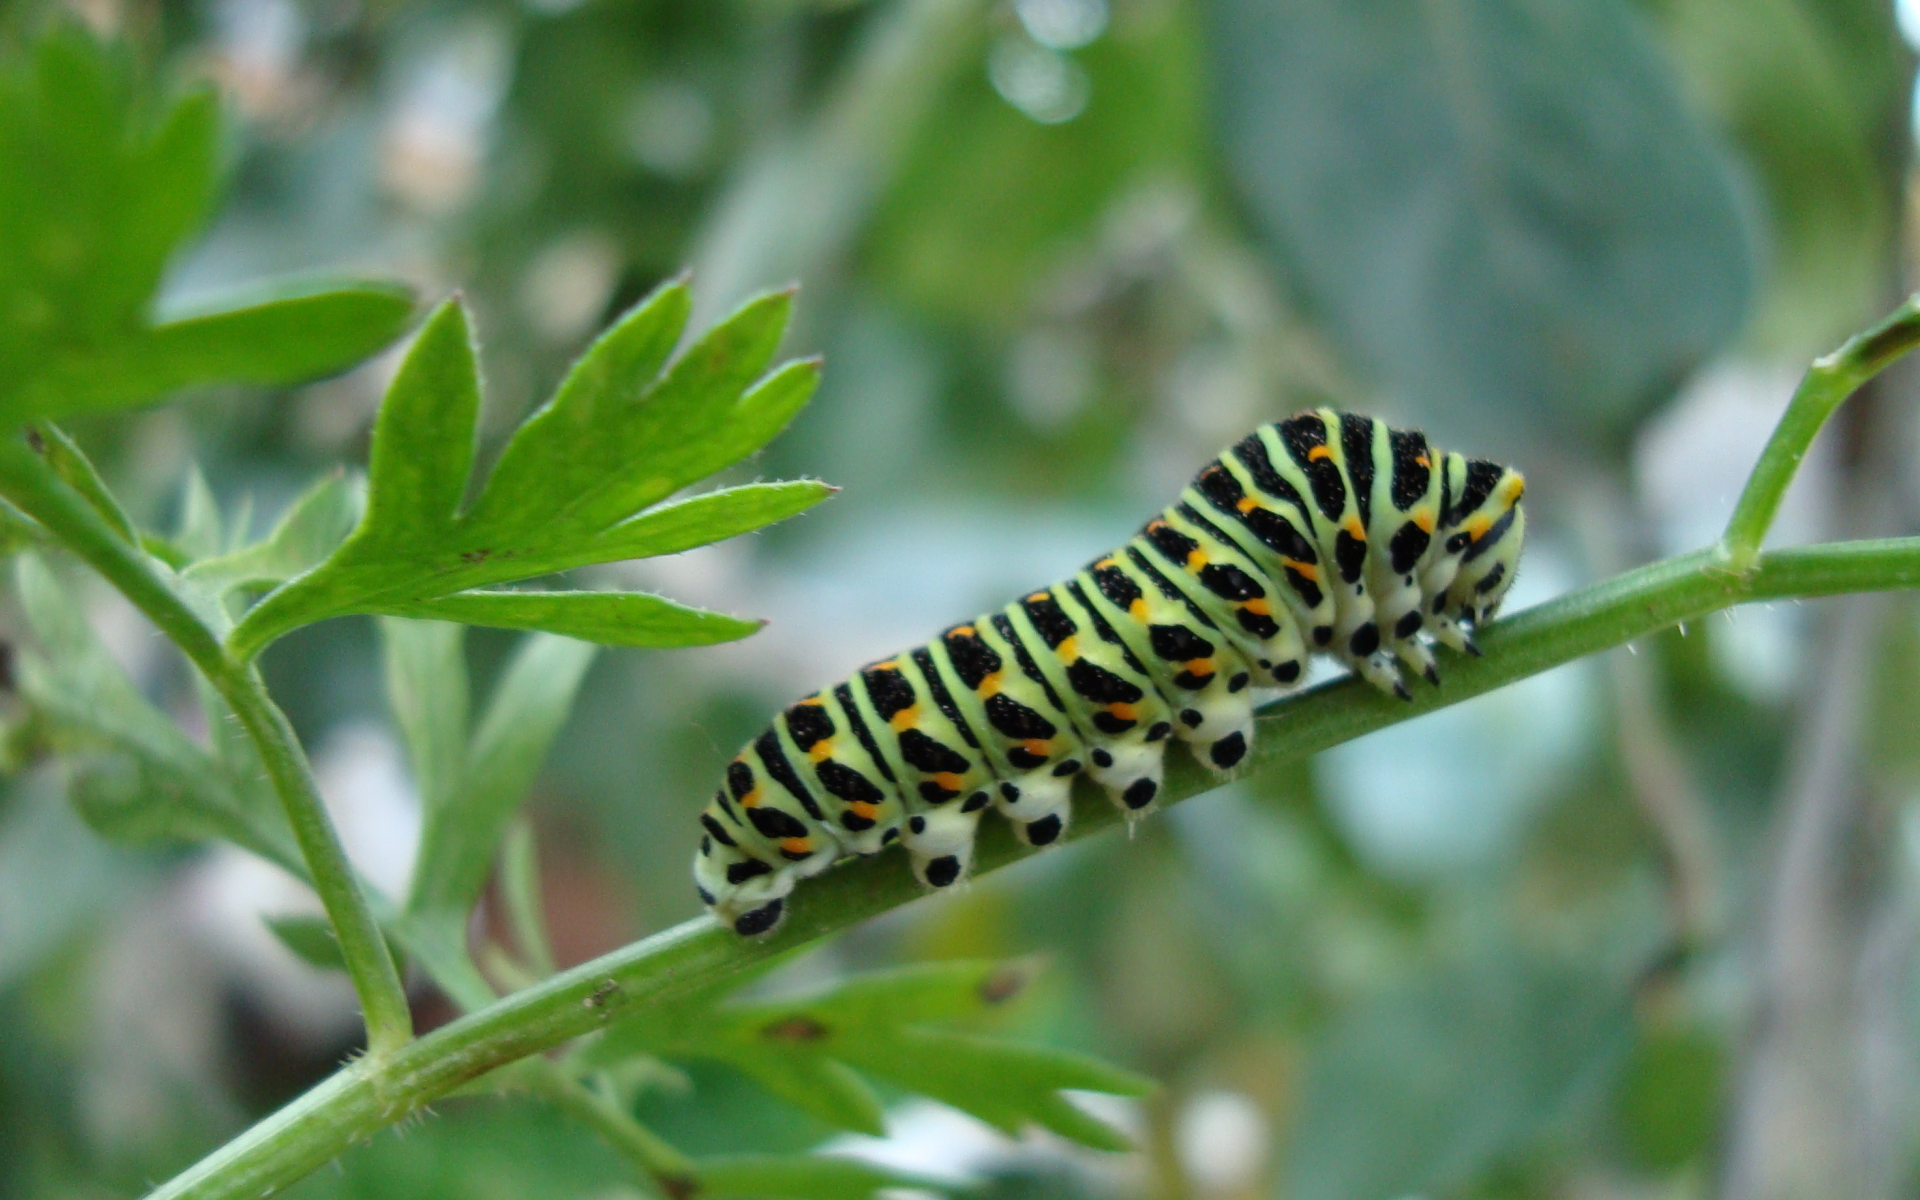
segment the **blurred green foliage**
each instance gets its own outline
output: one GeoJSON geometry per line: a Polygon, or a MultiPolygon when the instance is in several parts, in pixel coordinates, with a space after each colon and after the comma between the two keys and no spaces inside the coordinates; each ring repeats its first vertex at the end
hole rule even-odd
{"type": "MultiPolygon", "coordinates": [[[[1586,531],[1599,522],[1635,554],[1665,533],[1631,458],[1717,360],[1804,359],[1885,306],[1907,247],[1912,57],[1886,4],[1849,0],[1462,1],[1365,9],[1299,0],[361,2],[320,0],[14,0],[0,14],[0,401],[14,421],[68,420],[71,481],[104,478],[152,549],[221,603],[249,598],[324,560],[417,584],[431,523],[487,513],[486,537],[573,537],[564,584],[773,618],[735,651],[589,653],[494,630],[331,620],[275,641],[260,666],[321,765],[364,871],[418,837],[420,891],[386,883],[417,958],[465,938],[465,904],[478,896],[483,986],[540,967],[492,850],[531,793],[518,890],[535,892],[562,965],[695,913],[684,864],[718,765],[780,702],[1099,551],[1245,428],[1323,398],[1384,412],[1528,469],[1538,531],[1523,580],[1544,592],[1619,565],[1586,531]],[[722,327],[755,346],[735,397],[779,354],[826,352],[818,396],[785,437],[722,480],[752,518],[701,526],[706,541],[817,499],[757,477],[814,476],[846,486],[836,504],[746,542],[626,566],[598,540],[723,464],[662,465],[659,485],[566,528],[538,528],[555,497],[667,447],[655,433],[546,441],[569,406],[611,401],[568,367],[590,342],[652,381],[673,341],[798,276],[808,289],[795,329],[776,297],[722,327]],[[343,269],[406,281],[441,309],[412,355],[304,387],[386,345],[414,313],[392,289],[303,283],[343,269]],[[408,485],[432,444],[471,448],[461,471],[408,485]],[[73,28],[34,40],[56,9],[115,34],[105,59],[73,28]],[[341,474],[374,454],[371,507],[341,474]],[[532,462],[488,508],[494,467],[532,462]],[[183,404],[121,412],[186,387],[183,404]]],[[[1516,1196],[1720,1193],[1757,1063],[1745,1015],[1777,998],[1760,950],[1798,732],[1827,657],[1812,607],[1714,622],[1640,646],[1657,731],[1713,850],[1718,929],[1674,962],[1673,852],[1619,688],[1599,673],[1450,727],[1426,720],[1361,745],[1363,759],[1429,764],[1394,797],[1342,759],[1239,785],[1118,838],[1081,845],[849,935],[736,1011],[796,1020],[866,967],[1052,953],[1055,966],[993,1030],[1052,1065],[1093,1053],[1155,1078],[1132,1170],[1030,1146],[967,1157],[955,1126],[920,1147],[924,1171],[970,1170],[986,1195],[1516,1196]],[[1496,785],[1482,748],[1528,745],[1546,779],[1496,785]],[[1415,819],[1457,793],[1474,801],[1438,830],[1415,819]]],[[[267,883],[183,842],[216,833],[294,868],[278,813],[221,708],[100,589],[22,556],[0,830],[0,1195],[132,1195],[329,1071],[352,1044],[335,977],[290,966],[260,916],[293,941],[320,931],[267,883]]],[[[732,1024],[630,1035],[678,1064],[598,1081],[733,1194],[862,1195],[884,1180],[802,1156],[847,1126],[866,1128],[953,1062],[869,1040],[741,1061],[732,1024]]],[[[652,1185],[581,1124],[538,1102],[457,1099],[300,1185],[310,1196],[642,1195],[652,1185]]],[[[1896,1061],[1915,1044],[1908,942],[1916,614],[1895,600],[1877,636],[1861,838],[1843,876],[1889,947],[1866,982],[1896,1015],[1846,1044],[1896,1061]]],[[[1914,1111],[1895,1085],[1858,1123],[1911,1175],[1914,1111]]],[[[1820,511],[1838,528],[1847,485],[1875,487],[1867,456],[1844,446],[1820,511]]],[[[1008,1125],[1059,1099],[1050,1085],[978,1112],[1008,1125]]],[[[789,394],[727,461],[750,455],[805,398],[789,394]]],[[[919,1038],[908,1002],[890,994],[871,1020],[919,1038]]],[[[296,614],[396,611],[341,592],[296,614]]],[[[1699,479],[1738,421],[1688,444],[1699,479]]],[[[412,614],[478,620],[455,592],[412,614]]],[[[420,978],[422,1020],[460,1007],[420,978]]]]}

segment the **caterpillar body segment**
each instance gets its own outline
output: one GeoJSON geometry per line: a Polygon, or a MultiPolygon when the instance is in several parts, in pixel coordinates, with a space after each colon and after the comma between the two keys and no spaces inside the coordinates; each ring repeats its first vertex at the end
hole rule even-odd
{"type": "Polygon", "coordinates": [[[1125,544],[1076,573],[791,705],[735,757],[706,812],[693,870],[701,900],[738,933],[760,935],[778,926],[793,885],[849,855],[870,855],[899,840],[921,884],[942,889],[967,877],[978,821],[993,807],[1034,847],[1054,843],[1068,828],[1073,779],[1088,774],[1131,819],[1150,810],[1160,794],[1166,745],[1183,740],[1210,771],[1231,772],[1252,748],[1254,689],[1297,687],[1313,653],[1334,657],[1380,690],[1410,698],[1407,674],[1440,684],[1433,644],[1478,654],[1471,632],[1496,611],[1513,580],[1524,537],[1523,478],[1509,467],[1432,449],[1422,433],[1392,429],[1380,420],[1321,408],[1254,431],[1206,466],[1175,501],[1125,544]]]}

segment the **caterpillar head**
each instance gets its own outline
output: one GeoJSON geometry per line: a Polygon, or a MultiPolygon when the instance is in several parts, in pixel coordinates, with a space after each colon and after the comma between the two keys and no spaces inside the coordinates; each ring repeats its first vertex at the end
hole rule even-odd
{"type": "Polygon", "coordinates": [[[1511,468],[1476,460],[1468,464],[1468,485],[1450,523],[1450,533],[1465,534],[1459,567],[1448,590],[1444,611],[1458,621],[1478,625],[1491,618],[1498,609],[1515,576],[1525,534],[1525,516],[1521,501],[1526,486],[1523,476],[1511,468]]]}

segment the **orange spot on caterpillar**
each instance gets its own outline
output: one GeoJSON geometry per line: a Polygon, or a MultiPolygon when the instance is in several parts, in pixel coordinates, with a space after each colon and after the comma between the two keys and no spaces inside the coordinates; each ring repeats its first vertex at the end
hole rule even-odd
{"type": "Polygon", "coordinates": [[[1414,460],[1415,464],[1421,468],[1426,469],[1431,469],[1431,461],[1427,454],[1422,453],[1416,456],[1414,460]]]}
{"type": "Polygon", "coordinates": [[[741,797],[738,801],[743,808],[756,808],[762,801],[761,789],[757,786],[741,797]]]}
{"type": "Polygon", "coordinates": [[[1003,686],[1003,672],[993,672],[984,677],[976,690],[977,694],[983,699],[990,698],[1000,692],[1003,686]]]}
{"type": "Polygon", "coordinates": [[[1116,565],[1115,560],[1111,557],[1106,557],[1101,559],[1094,564],[1095,569],[1103,569],[1112,567],[1116,565]]]}
{"type": "Polygon", "coordinates": [[[1120,720],[1133,721],[1138,719],[1138,711],[1135,705],[1127,703],[1115,702],[1106,706],[1109,713],[1120,720]]]}
{"type": "Polygon", "coordinates": [[[869,802],[861,801],[849,801],[846,809],[859,817],[869,820],[875,819],[878,810],[877,806],[869,802]]]}
{"type": "Polygon", "coordinates": [[[1197,548],[1190,552],[1186,559],[1185,565],[1188,570],[1197,572],[1208,565],[1209,560],[1203,549],[1197,548]]]}
{"type": "Polygon", "coordinates": [[[1294,559],[1282,559],[1283,566],[1291,569],[1305,579],[1317,582],[1319,578],[1318,565],[1294,559]]]}
{"type": "Polygon", "coordinates": [[[1357,541],[1366,541],[1366,534],[1359,521],[1357,515],[1349,514],[1341,528],[1357,541]]]}
{"type": "Polygon", "coordinates": [[[956,793],[962,790],[963,776],[952,772],[941,772],[933,775],[931,779],[945,789],[956,793]]]}
{"type": "Polygon", "coordinates": [[[1144,599],[1137,598],[1130,603],[1128,610],[1130,616],[1137,621],[1145,622],[1148,618],[1148,609],[1144,599]]]}
{"type": "Polygon", "coordinates": [[[896,732],[903,732],[908,729],[915,727],[919,721],[919,706],[915,703],[895,713],[889,721],[889,727],[896,732]]]}
{"type": "Polygon", "coordinates": [[[1264,616],[1271,615],[1271,607],[1265,596],[1246,601],[1240,607],[1246,611],[1264,616]]]}
{"type": "Polygon", "coordinates": [[[820,706],[823,702],[821,698],[817,693],[804,698],[796,703],[803,706],[820,706]]]}
{"type": "Polygon", "coordinates": [[[1025,598],[1027,602],[1034,603],[1042,603],[1050,599],[1050,592],[1042,590],[1030,594],[1025,598]]]}
{"type": "Polygon", "coordinates": [[[780,848],[784,853],[802,855],[806,855],[812,853],[812,846],[811,839],[807,837],[785,838],[780,843],[780,848]]]}
{"type": "Polygon", "coordinates": [[[822,762],[830,758],[833,752],[833,738],[823,738],[812,746],[807,752],[810,760],[816,763],[822,762]]]}
{"type": "Polygon", "coordinates": [[[957,626],[950,632],[955,636],[968,637],[976,636],[977,632],[974,626],[969,624],[957,626]]]}
{"type": "Polygon", "coordinates": [[[1516,472],[1511,472],[1504,490],[1507,494],[1506,501],[1510,505],[1519,501],[1525,493],[1525,479],[1516,472]]]}
{"type": "Polygon", "coordinates": [[[1329,447],[1323,444],[1310,449],[1307,456],[1309,463],[1332,457],[1332,453],[1329,447]]]}
{"type": "Polygon", "coordinates": [[[1077,637],[1070,636],[1061,642],[1055,649],[1056,656],[1069,665],[1076,661],[1081,656],[1077,646],[1077,637]]]}
{"type": "Polygon", "coordinates": [[[1195,676],[1208,676],[1214,674],[1216,668],[1211,658],[1197,658],[1184,662],[1182,666],[1184,671],[1195,676]]]}
{"type": "Polygon", "coordinates": [[[1411,517],[1412,523],[1423,532],[1431,534],[1434,527],[1434,514],[1431,510],[1423,508],[1412,512],[1411,517]]]}
{"type": "Polygon", "coordinates": [[[1490,520],[1484,515],[1477,515],[1467,522],[1465,528],[1473,542],[1477,542],[1485,535],[1491,524],[1490,520]]]}
{"type": "Polygon", "coordinates": [[[1049,741],[1044,739],[1027,739],[1022,744],[1022,748],[1028,753],[1038,757],[1049,757],[1051,752],[1051,746],[1049,741]]]}

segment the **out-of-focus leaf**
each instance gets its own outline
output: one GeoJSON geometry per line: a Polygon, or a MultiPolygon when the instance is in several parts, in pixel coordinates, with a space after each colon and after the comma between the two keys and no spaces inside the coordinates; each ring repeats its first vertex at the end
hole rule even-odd
{"type": "Polygon", "coordinates": [[[1911,62],[1894,22],[1894,6],[1871,0],[1756,0],[1732,6],[1712,0],[1673,0],[1652,7],[1690,83],[1750,164],[1765,195],[1770,256],[1755,340],[1765,349],[1794,357],[1822,352],[1871,319],[1885,304],[1894,233],[1893,207],[1905,158],[1886,131],[1908,120],[1911,62]]]}
{"type": "Polygon", "coordinates": [[[125,852],[104,844],[79,822],[44,774],[10,782],[8,802],[0,814],[0,990],[7,989],[92,917],[110,907],[141,872],[125,852]]]}
{"type": "Polygon", "coordinates": [[[253,545],[194,563],[183,572],[186,578],[219,594],[236,589],[275,586],[316,566],[344,540],[359,517],[361,498],[352,480],[338,473],[320,480],[294,501],[270,534],[253,545]]]}
{"type": "Polygon", "coordinates": [[[269,929],[281,943],[311,965],[331,969],[344,969],[345,963],[330,925],[324,917],[302,914],[269,917],[262,918],[269,929]]]}
{"type": "Polygon", "coordinates": [[[1212,0],[1217,106],[1227,164],[1270,251],[1329,329],[1383,389],[1511,442],[1515,414],[1536,413],[1564,433],[1616,434],[1740,328],[1754,283],[1752,235],[1722,150],[1689,114],[1671,71],[1627,0],[1343,3],[1339,0],[1212,0]]]}
{"type": "Polygon", "coordinates": [[[476,899],[497,856],[500,843],[569,713],[578,689],[598,650],[593,644],[542,633],[525,639],[495,690],[469,746],[465,744],[457,786],[450,790],[436,783],[429,801],[410,902],[411,911],[464,915],[476,899]]]}
{"type": "Polygon", "coordinates": [[[700,1160],[696,1168],[702,1194],[717,1197],[805,1200],[869,1200],[884,1188],[909,1188],[941,1194],[956,1191],[953,1182],[856,1160],[825,1155],[744,1155],[700,1160]]]}
{"type": "Polygon", "coordinates": [[[1651,1170],[1670,1171],[1685,1165],[1710,1147],[1721,1124],[1727,1053],[1721,1043],[1700,1030],[1642,1030],[1633,1048],[1614,1098],[1615,1116],[1627,1149],[1636,1162],[1651,1170]]]}
{"type": "Polygon", "coordinates": [[[1540,1138],[1601,1101],[1631,1042],[1631,1010],[1625,985],[1594,970],[1549,962],[1504,949],[1450,964],[1364,1002],[1329,1027],[1310,1057],[1300,1120],[1293,1132],[1282,1194],[1300,1200],[1376,1200],[1381,1197],[1452,1192],[1490,1167],[1525,1153],[1540,1138]]]}
{"type": "Polygon", "coordinates": [[[811,481],[737,489],[636,516],[680,489],[755,452],[786,425],[814,390],[818,363],[793,362],[762,377],[785,328],[792,297],[778,292],[752,300],[668,363],[686,322],[689,300],[684,281],[665,285],[618,322],[578,361],[550,403],[528,419],[511,439],[478,497],[462,512],[473,459],[480,384],[464,311],[451,301],[431,317],[398,373],[375,426],[366,514],[349,539],[322,565],[271,594],[242,620],[232,642],[248,654],[295,626],[346,613],[373,613],[551,631],[616,645],[699,646],[746,636],[757,623],[685,608],[657,597],[634,594],[471,591],[596,563],[681,550],[778,520],[824,498],[832,489],[811,481]]]}
{"type": "Polygon", "coordinates": [[[38,648],[21,650],[19,687],[56,747],[75,755],[69,792],[83,818],[106,836],[127,840],[226,838],[298,872],[300,859],[279,809],[256,766],[240,769],[194,744],[168,717],[145,700],[96,638],[76,604],[37,556],[19,558],[15,583],[38,648]]]}
{"type": "Polygon", "coordinates": [[[51,363],[26,387],[12,408],[18,419],[132,406],[160,398],[179,389],[214,383],[284,385],[326,376],[353,366],[397,338],[413,313],[412,297],[398,288],[362,283],[335,291],[268,301],[251,307],[130,331],[114,345],[51,363]]]}
{"type": "Polygon", "coordinates": [[[711,997],[698,997],[615,1026],[589,1052],[591,1061],[612,1062],[636,1053],[715,1059],[729,1064],[822,1121],[859,1132],[882,1133],[877,1100],[854,1070],[949,1104],[1013,1134],[1031,1122],[1092,1147],[1117,1150],[1131,1148],[1127,1138],[1064,1099],[1063,1088],[1140,1096],[1153,1088],[1150,1080],[1072,1052],[930,1027],[929,1023],[980,1016],[1021,992],[1033,968],[1023,963],[949,962],[878,972],[853,978],[813,996],[712,1005],[711,997]]]}
{"type": "MultiPolygon", "coordinates": [[[[1084,71],[1089,91],[1086,110],[1069,121],[1043,125],[1013,107],[994,90],[986,71],[973,72],[955,84],[920,130],[872,234],[871,269],[887,286],[920,310],[1000,328],[1030,316],[1036,279],[1058,268],[1061,251],[1077,247],[1122,187],[1146,177],[1190,174],[1203,151],[1201,49],[1186,5],[1145,7],[1067,60],[1067,71],[1084,71]]],[[[1052,54],[1028,43],[1029,53],[1052,54]]]]}
{"type": "Polygon", "coordinates": [[[128,56],[72,24],[54,24],[25,60],[0,64],[0,423],[16,426],[69,413],[145,403],[179,387],[216,382],[286,383],[339,371],[397,337],[411,310],[410,300],[396,289],[364,285],[316,294],[277,298],[250,307],[154,326],[149,319],[163,271],[172,255],[206,217],[215,193],[219,114],[212,92],[200,91],[161,105],[137,82],[128,56]]]}

